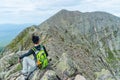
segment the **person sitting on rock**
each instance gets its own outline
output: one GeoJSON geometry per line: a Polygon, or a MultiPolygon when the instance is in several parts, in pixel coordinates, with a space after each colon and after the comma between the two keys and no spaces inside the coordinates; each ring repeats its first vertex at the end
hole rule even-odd
{"type": "Polygon", "coordinates": [[[31,49],[26,53],[22,55],[18,58],[18,61],[21,62],[22,60],[22,65],[23,67],[21,72],[23,75],[27,75],[29,72],[33,70],[38,66],[37,61],[37,56],[35,55],[37,55],[35,51],[36,50],[41,51],[39,50],[44,50],[46,56],[48,56],[48,54],[44,46],[42,44],[42,48],[40,43],[39,45],[40,42],[39,37],[40,36],[35,36],[33,33],[32,37],[32,41],[34,45],[34,48],[31,49]],[[34,56],[34,60],[28,57],[29,56],[32,55],[34,56]]]}

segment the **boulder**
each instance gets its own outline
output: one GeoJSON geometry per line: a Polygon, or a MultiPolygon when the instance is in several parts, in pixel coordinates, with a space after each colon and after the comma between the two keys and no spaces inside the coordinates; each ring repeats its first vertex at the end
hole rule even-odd
{"type": "Polygon", "coordinates": [[[3,80],[24,80],[24,76],[21,75],[19,71],[18,72],[12,73],[10,74],[12,75],[10,75],[3,80]]]}
{"type": "Polygon", "coordinates": [[[7,72],[0,72],[0,80],[2,80],[7,72]]]}
{"type": "Polygon", "coordinates": [[[33,75],[32,73],[29,79],[32,80],[40,80],[42,76],[43,76],[46,71],[45,69],[43,70],[39,70],[39,69],[35,71],[34,70],[33,75]]]}
{"type": "Polygon", "coordinates": [[[60,59],[58,64],[57,65],[57,69],[58,71],[56,72],[60,72],[60,73],[65,75],[69,77],[70,76],[74,75],[76,71],[76,67],[74,61],[73,62],[72,58],[69,58],[71,57],[66,54],[68,53],[63,53],[60,59]]]}
{"type": "MultiPolygon", "coordinates": [[[[21,65],[19,64],[15,64],[17,65],[12,66],[10,70],[6,72],[5,76],[4,77],[5,79],[13,77],[13,75],[11,75],[19,71],[20,69],[21,71],[21,65]]],[[[15,76],[15,75],[14,74],[14,76],[15,76]]]]}
{"type": "Polygon", "coordinates": [[[95,73],[96,75],[96,79],[94,80],[117,80],[115,79],[114,79],[109,70],[103,69],[102,68],[101,72],[97,72],[95,73]]]}
{"type": "Polygon", "coordinates": [[[86,80],[85,77],[78,74],[78,76],[77,74],[74,80],[86,80]]]}
{"type": "Polygon", "coordinates": [[[12,60],[12,57],[14,57],[14,53],[13,53],[6,55],[0,59],[0,71],[4,71],[10,67],[12,64],[13,66],[13,61],[15,60],[12,60]]]}
{"type": "MultiPolygon", "coordinates": [[[[25,77],[23,75],[21,75],[19,76],[14,80],[25,80],[25,77]]],[[[13,80],[12,78],[11,80],[13,80]]]]}
{"type": "Polygon", "coordinates": [[[53,70],[50,70],[46,71],[42,78],[39,80],[59,80],[59,79],[56,74],[53,70]]]}

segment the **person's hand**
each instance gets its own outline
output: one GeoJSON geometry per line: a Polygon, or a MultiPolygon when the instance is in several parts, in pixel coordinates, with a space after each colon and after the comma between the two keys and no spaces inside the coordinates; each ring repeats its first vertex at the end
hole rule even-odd
{"type": "Polygon", "coordinates": [[[22,62],[21,61],[19,57],[18,59],[18,63],[22,62]]]}

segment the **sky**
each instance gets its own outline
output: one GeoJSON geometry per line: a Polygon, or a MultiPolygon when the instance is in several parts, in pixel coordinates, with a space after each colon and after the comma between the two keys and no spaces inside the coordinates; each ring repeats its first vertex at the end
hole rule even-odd
{"type": "MultiPolygon", "coordinates": [[[[42,23],[42,22],[46,20],[50,17],[54,15],[56,13],[63,9],[66,9],[72,11],[76,11],[76,10],[81,12],[85,12],[102,11],[107,12],[119,17],[120,17],[120,0],[1,0],[0,3],[0,33],[1,31],[0,36],[0,47],[5,39],[6,39],[6,43],[13,39],[11,38],[18,34],[17,33],[21,30],[17,27],[14,27],[16,32],[14,36],[13,34],[13,29],[12,31],[9,27],[12,27],[14,26],[13,25],[11,26],[8,24],[14,24],[18,25],[21,24],[34,25],[38,25],[42,23]],[[8,39],[2,37],[5,37],[8,36],[10,37],[8,39]],[[9,26],[5,26],[8,28],[5,28],[4,24],[6,24],[9,26]],[[10,29],[11,31],[10,30],[8,34],[8,29],[10,29]],[[9,39],[11,40],[8,40],[9,39]]],[[[21,28],[22,31],[25,28],[21,28]]]]}
{"type": "Polygon", "coordinates": [[[66,9],[72,11],[79,10],[77,11],[84,12],[100,11],[104,11],[110,13],[119,17],[120,17],[120,0],[1,0],[0,3],[0,24],[23,24],[28,23],[35,24],[39,24],[41,23],[56,13],[62,9],[66,9]]]}

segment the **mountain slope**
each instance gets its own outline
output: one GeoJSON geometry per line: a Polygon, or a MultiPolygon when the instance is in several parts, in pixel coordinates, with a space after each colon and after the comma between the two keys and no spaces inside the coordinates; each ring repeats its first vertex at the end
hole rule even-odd
{"type": "MultiPolygon", "coordinates": [[[[61,10],[61,11],[57,13],[44,22],[38,26],[32,27],[26,29],[22,32],[13,40],[11,44],[8,45],[6,49],[12,52],[20,50],[26,50],[33,46],[30,40],[31,36],[29,36],[33,33],[35,33],[40,36],[41,41],[46,47],[50,57],[53,58],[51,62],[54,67],[53,66],[55,72],[61,77],[63,76],[64,69],[60,69],[60,64],[63,64],[58,62],[61,58],[63,55],[63,53],[67,53],[70,57],[77,65],[75,65],[71,66],[74,73],[76,73],[74,69],[74,67],[77,71],[77,73],[81,73],[85,76],[87,80],[95,80],[95,72],[102,70],[102,68],[106,69],[111,72],[109,73],[112,75],[112,79],[116,80],[119,79],[119,72],[120,70],[119,66],[120,66],[119,62],[120,58],[119,59],[120,53],[119,55],[120,49],[120,18],[117,17],[113,15],[103,12],[82,13],[78,11],[73,11],[61,10]],[[19,47],[21,44],[22,48],[19,47]],[[62,72],[60,71],[63,70],[62,72]]],[[[72,75],[68,75],[70,76],[74,76],[71,72],[72,75]]],[[[69,69],[66,71],[69,72],[69,69]]]]}
{"type": "MultiPolygon", "coordinates": [[[[91,63],[92,62],[96,64],[92,64],[87,67],[93,67],[93,68],[89,70],[96,69],[98,70],[103,67],[109,69],[114,76],[115,71],[118,76],[119,71],[118,67],[119,59],[120,43],[120,18],[117,17],[107,13],[101,12],[83,13],[76,11],[75,12],[71,11],[62,10],[39,26],[41,30],[41,31],[47,29],[47,33],[50,32],[49,34],[56,39],[61,40],[64,42],[63,45],[68,46],[70,46],[70,49],[67,50],[67,52],[72,54],[73,57],[77,52],[80,54],[80,52],[86,53],[89,55],[83,59],[78,59],[78,61],[81,60],[84,62],[85,59],[87,59],[91,62],[87,62],[87,63],[91,63]],[[75,45],[79,45],[80,46],[76,49],[78,50],[74,50],[72,46],[74,46],[75,45]],[[100,63],[97,61],[100,61],[101,65],[97,65],[100,63]],[[82,51],[80,51],[80,48],[82,48],[82,51]],[[72,51],[70,50],[73,49],[72,51]],[[111,71],[112,70],[114,71],[111,71]]],[[[81,69],[84,70],[85,66],[81,69]]],[[[56,53],[60,54],[59,51],[56,53]]],[[[89,75],[86,72],[87,76],[89,75]]],[[[54,47],[55,48],[57,45],[54,47]]],[[[87,54],[83,54],[85,55],[87,54]]],[[[64,52],[64,49],[63,50],[64,52]]]]}

